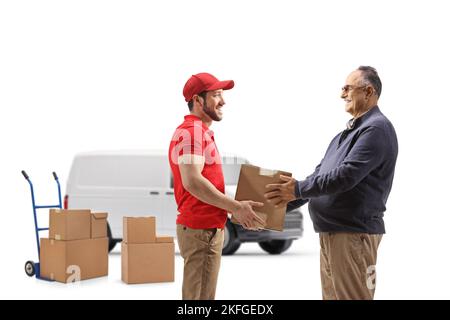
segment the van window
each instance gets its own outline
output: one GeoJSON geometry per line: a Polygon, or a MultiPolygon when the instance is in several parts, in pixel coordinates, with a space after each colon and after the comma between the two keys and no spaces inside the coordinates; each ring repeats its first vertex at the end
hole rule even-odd
{"type": "Polygon", "coordinates": [[[169,181],[169,166],[165,157],[135,156],[118,156],[114,157],[108,156],[88,157],[80,161],[77,177],[77,184],[81,186],[118,187],[159,187],[163,188],[168,187],[169,181]]]}
{"type": "Polygon", "coordinates": [[[249,162],[242,158],[232,157],[223,157],[222,160],[222,167],[224,176],[225,184],[228,185],[237,185],[240,173],[241,165],[249,162]]]}

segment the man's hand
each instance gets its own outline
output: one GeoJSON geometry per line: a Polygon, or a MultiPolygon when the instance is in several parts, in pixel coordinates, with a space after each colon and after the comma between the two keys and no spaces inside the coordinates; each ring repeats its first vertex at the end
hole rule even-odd
{"type": "Polygon", "coordinates": [[[280,175],[280,179],[286,182],[281,184],[268,184],[266,187],[268,190],[265,195],[269,202],[273,204],[277,207],[281,205],[286,205],[287,203],[296,199],[295,192],[295,186],[297,182],[294,178],[282,175],[280,175]]]}
{"type": "Polygon", "coordinates": [[[261,218],[253,211],[253,207],[261,207],[265,205],[259,202],[249,201],[239,201],[239,206],[232,214],[236,219],[244,228],[249,229],[253,229],[257,224],[265,225],[265,221],[261,218]]]}

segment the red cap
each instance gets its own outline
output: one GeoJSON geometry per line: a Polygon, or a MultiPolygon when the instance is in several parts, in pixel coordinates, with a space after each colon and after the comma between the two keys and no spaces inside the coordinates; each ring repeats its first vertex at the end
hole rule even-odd
{"type": "Polygon", "coordinates": [[[232,80],[219,81],[216,77],[208,73],[198,73],[200,74],[192,75],[186,83],[183,90],[183,94],[187,103],[192,100],[193,96],[200,93],[204,91],[212,91],[221,89],[226,90],[232,89],[234,86],[234,81],[232,80]]]}

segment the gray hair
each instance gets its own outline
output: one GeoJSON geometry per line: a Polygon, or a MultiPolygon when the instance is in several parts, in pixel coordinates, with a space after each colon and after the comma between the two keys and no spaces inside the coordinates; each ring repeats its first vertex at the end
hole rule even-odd
{"type": "Polygon", "coordinates": [[[357,70],[361,71],[363,78],[363,84],[365,85],[369,85],[373,86],[374,89],[377,96],[380,97],[382,89],[382,84],[376,69],[372,67],[368,66],[360,66],[357,70]]]}

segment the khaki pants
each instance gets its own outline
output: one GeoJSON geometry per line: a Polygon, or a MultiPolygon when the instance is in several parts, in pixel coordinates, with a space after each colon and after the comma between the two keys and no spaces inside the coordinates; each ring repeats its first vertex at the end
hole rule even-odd
{"type": "Polygon", "coordinates": [[[320,233],[321,256],[320,261],[323,300],[354,300],[370,300],[374,298],[375,288],[375,279],[376,275],[375,268],[377,257],[377,250],[382,238],[382,234],[350,233],[320,233]]]}
{"type": "Polygon", "coordinates": [[[214,300],[216,289],[224,239],[224,229],[192,229],[181,225],[177,225],[177,237],[180,253],[184,260],[184,270],[182,296],[182,300],[214,300]]]}

